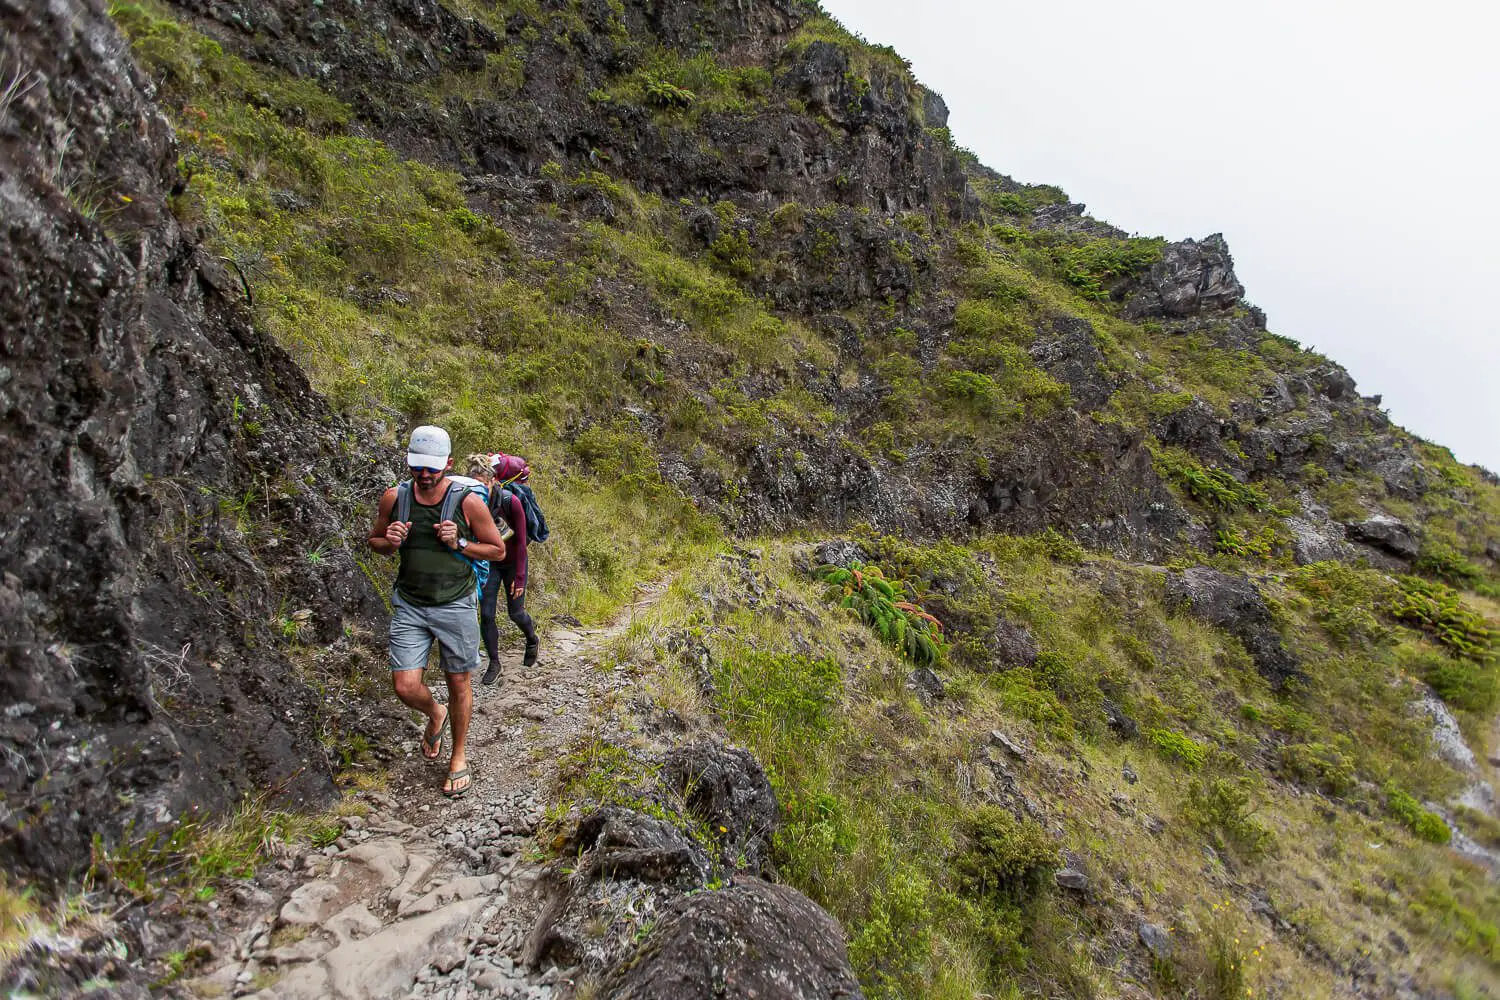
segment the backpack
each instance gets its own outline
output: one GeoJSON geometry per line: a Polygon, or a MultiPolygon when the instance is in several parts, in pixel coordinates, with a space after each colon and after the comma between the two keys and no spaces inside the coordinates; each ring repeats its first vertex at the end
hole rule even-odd
{"type": "Polygon", "coordinates": [[[528,544],[545,542],[551,533],[533,492],[527,484],[517,481],[511,481],[499,485],[494,492],[501,511],[505,510],[507,494],[512,494],[520,500],[525,514],[528,544]]]}
{"type": "MultiPolygon", "coordinates": [[[[441,504],[439,519],[443,521],[455,520],[464,496],[471,492],[479,496],[488,503],[489,490],[477,480],[462,476],[449,476],[450,484],[441,504]]],[[[411,480],[398,484],[396,500],[392,512],[392,521],[410,522],[413,488],[411,480]]],[[[480,596],[489,574],[489,560],[469,558],[456,550],[450,550],[451,554],[469,565],[474,575],[476,583],[476,596],[480,596]]]]}

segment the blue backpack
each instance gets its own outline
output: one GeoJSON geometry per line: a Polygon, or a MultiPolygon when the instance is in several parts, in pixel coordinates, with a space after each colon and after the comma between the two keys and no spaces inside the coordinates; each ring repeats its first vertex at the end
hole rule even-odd
{"type": "Polygon", "coordinates": [[[505,498],[506,494],[512,494],[520,500],[525,513],[528,544],[545,542],[551,533],[534,494],[529,485],[516,481],[509,481],[497,487],[497,504],[499,510],[504,511],[507,505],[505,498]]]}
{"type": "MultiPolygon", "coordinates": [[[[481,483],[468,477],[452,476],[440,509],[440,521],[455,521],[464,496],[472,492],[488,503],[489,490],[481,483]]],[[[399,484],[392,516],[393,521],[410,522],[413,486],[409,480],[399,484]]],[[[480,595],[489,574],[489,560],[469,558],[456,550],[450,550],[452,555],[470,566],[476,580],[476,596],[480,595]]]]}

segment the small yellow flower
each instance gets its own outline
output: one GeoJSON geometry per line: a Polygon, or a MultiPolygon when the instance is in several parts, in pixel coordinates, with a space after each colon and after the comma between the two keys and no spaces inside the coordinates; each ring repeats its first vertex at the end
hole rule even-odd
{"type": "Polygon", "coordinates": [[[726,833],[728,832],[727,827],[726,827],[722,825],[719,828],[721,833],[726,833]]]}

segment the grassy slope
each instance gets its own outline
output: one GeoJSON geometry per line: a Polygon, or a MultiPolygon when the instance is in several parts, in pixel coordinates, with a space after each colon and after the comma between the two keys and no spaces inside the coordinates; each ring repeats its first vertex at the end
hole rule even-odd
{"type": "MultiPolygon", "coordinates": [[[[1414,693],[1402,665],[1434,651],[1419,634],[1382,615],[1343,648],[1331,642],[1305,589],[1352,591],[1379,576],[1324,563],[1272,584],[1297,650],[1308,657],[1312,683],[1284,695],[1271,692],[1237,641],[1163,606],[1159,571],[1080,552],[1054,536],[921,546],[868,536],[863,543],[934,605],[941,595],[956,622],[998,613],[1030,626],[1043,652],[1035,668],[995,672],[955,634],[940,668],[948,696],[926,707],[905,684],[910,666],[865,626],[838,613],[817,583],[796,568],[791,544],[767,544],[752,565],[768,596],[759,604],[736,562],[716,561],[693,571],[635,628],[620,654],[654,677],[656,702],[697,726],[725,726],[766,764],[788,815],[778,841],[783,875],[844,919],[862,981],[874,996],[1121,995],[1131,981],[1168,996],[1336,996],[1351,973],[1405,976],[1467,996],[1492,995],[1500,962],[1495,923],[1500,888],[1447,848],[1418,837],[1390,805],[1392,787],[1439,799],[1460,779],[1430,757],[1427,729],[1407,706],[1414,693]],[[1169,962],[1146,962],[1133,938],[1140,920],[1170,928],[1178,949],[1169,962]],[[667,650],[685,629],[712,650],[712,694],[705,698],[696,665],[667,650]],[[1092,881],[1086,898],[1050,886],[1059,845],[1092,881]],[[1140,724],[1140,735],[1125,737],[1105,725],[1101,690],[1140,724]],[[1018,791],[1034,809],[1048,848],[1038,853],[1035,824],[992,806],[1015,803],[1018,791]],[[1028,761],[1011,760],[989,737],[995,728],[1033,751],[1028,761]]],[[[609,780],[564,788],[564,801],[636,801],[637,786],[609,780]]],[[[1478,728],[1494,709],[1493,696],[1463,719],[1478,728]]]]}
{"type": "MultiPolygon", "coordinates": [[[[1221,552],[1185,555],[1261,572],[1312,681],[1285,695],[1267,690],[1236,641],[1162,609],[1155,572],[1078,552],[1056,537],[919,546],[867,538],[880,563],[923,593],[942,593],[953,643],[940,669],[952,697],[927,710],[903,686],[908,667],[861,626],[839,620],[775,544],[764,555],[781,604],[811,617],[708,611],[684,584],[660,611],[659,628],[699,627],[717,653],[719,702],[702,704],[693,682],[643,634],[637,655],[664,657],[660,699],[686,713],[715,713],[771,767],[791,821],[780,842],[784,874],[844,919],[863,981],[875,996],[1112,994],[1132,976],[1174,995],[1329,994],[1352,968],[1420,969],[1424,980],[1477,996],[1498,970],[1494,887],[1445,848],[1418,840],[1398,818],[1392,788],[1440,801],[1460,780],[1427,754],[1427,734],[1408,708],[1413,672],[1445,684],[1474,743],[1482,745],[1494,703],[1493,670],[1450,657],[1387,614],[1393,584],[1372,571],[1290,567],[1277,508],[1291,489],[1269,480],[1258,498],[1211,479],[1190,455],[1161,452],[1161,467],[1233,533],[1221,552]],[[1055,895],[1032,827],[984,805],[999,792],[982,747],[994,727],[1034,744],[1036,761],[1010,770],[1094,880],[1087,904],[1055,895]],[[1035,668],[987,673],[983,630],[998,614],[1030,624],[1045,654],[1035,668]],[[1183,942],[1174,961],[1143,969],[1130,939],[1137,916],[1172,928],[1183,942]],[[1140,722],[1143,735],[1122,740],[1101,722],[1104,692],[1140,722]],[[1259,897],[1293,928],[1276,933],[1248,907],[1259,897]],[[1141,779],[1128,787],[1119,776],[1128,760],[1141,779]]],[[[1312,369],[1323,361],[1269,337],[1256,351],[1227,351],[1121,320],[1099,293],[1112,278],[1150,263],[1159,242],[1037,236],[1014,224],[1060,191],[987,192],[997,225],[944,234],[913,218],[901,230],[941,263],[959,295],[955,334],[932,373],[911,366],[895,303],[870,303],[850,318],[883,331],[850,358],[745,291],[779,237],[811,232],[849,210],[798,208],[745,224],[742,238],[700,253],[683,236],[680,213],[611,176],[550,166],[544,171],[566,193],[602,194],[617,221],[572,225],[559,205],[504,226],[470,208],[456,174],[399,158],[380,143],[349,134],[349,110],[308,83],[269,76],[140,7],[117,13],[164,89],[195,177],[177,209],[246,270],[259,315],[335,404],[396,440],[407,423],[423,418],[450,426],[461,450],[502,447],[531,457],[557,538],[539,550],[534,599],[541,612],[603,617],[639,582],[676,566],[726,592],[737,582],[703,558],[723,529],[662,481],[651,442],[626,407],[663,416],[663,442],[731,473],[744,442],[819,430],[830,417],[798,384],[795,361],[873,371],[891,388],[883,411],[847,447],[897,455],[916,442],[959,437],[982,449],[1067,397],[1023,355],[1038,320],[1065,314],[1091,320],[1109,365],[1129,379],[1105,417],[1138,427],[1195,395],[1224,410],[1280,371],[1312,369]],[[721,376],[710,392],[678,383],[663,363],[664,347],[631,334],[652,309],[683,322],[676,353],[696,352],[721,376]],[[774,373],[780,392],[751,399],[743,375],[774,373]]],[[[1427,497],[1430,569],[1472,589],[1463,600],[1495,618],[1494,580],[1472,564],[1500,510],[1500,494],[1437,449],[1427,450],[1445,485],[1427,497]]],[[[730,78],[660,60],[618,83],[611,100],[641,100],[654,80],[751,101],[764,81],[730,78]]],[[[1375,503],[1402,512],[1376,481],[1323,475],[1320,496],[1351,515],[1375,503]]],[[[514,86],[515,67],[498,59],[488,80],[447,80],[443,97],[514,86]]],[[[857,44],[821,21],[808,30],[857,44]]],[[[1497,832],[1470,818],[1476,837],[1497,832]]]]}

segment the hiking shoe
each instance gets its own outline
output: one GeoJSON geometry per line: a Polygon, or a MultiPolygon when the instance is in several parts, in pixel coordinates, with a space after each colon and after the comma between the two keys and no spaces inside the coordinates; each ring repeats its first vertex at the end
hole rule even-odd
{"type": "Polygon", "coordinates": [[[530,667],[536,663],[538,656],[538,642],[526,643],[523,659],[523,666],[530,667]]]}
{"type": "Polygon", "coordinates": [[[491,660],[487,669],[481,680],[482,685],[490,685],[496,681],[500,676],[501,670],[501,664],[499,659],[491,660]]]}

